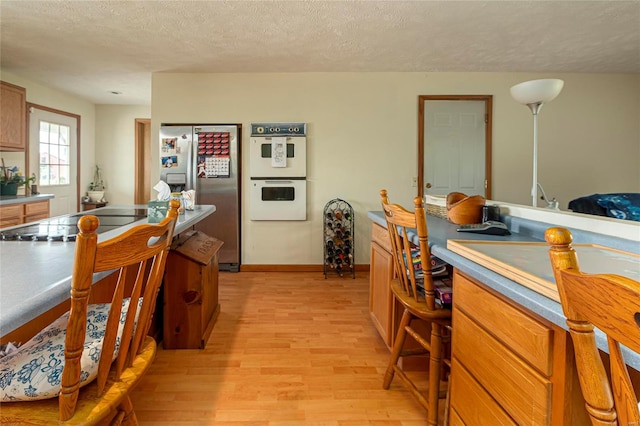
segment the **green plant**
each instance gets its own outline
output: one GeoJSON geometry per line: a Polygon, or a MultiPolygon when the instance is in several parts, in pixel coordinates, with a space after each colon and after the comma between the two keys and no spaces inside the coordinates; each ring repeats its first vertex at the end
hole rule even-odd
{"type": "Polygon", "coordinates": [[[102,177],[102,171],[98,165],[96,165],[95,168],[93,181],[89,183],[89,191],[104,191],[105,189],[105,185],[104,181],[102,177]]]}
{"type": "Polygon", "coordinates": [[[18,186],[27,185],[31,182],[34,182],[36,179],[34,174],[32,177],[25,177],[16,165],[11,167],[5,166],[4,159],[1,160],[2,163],[0,177],[0,184],[5,185],[9,183],[14,183],[18,186]]]}

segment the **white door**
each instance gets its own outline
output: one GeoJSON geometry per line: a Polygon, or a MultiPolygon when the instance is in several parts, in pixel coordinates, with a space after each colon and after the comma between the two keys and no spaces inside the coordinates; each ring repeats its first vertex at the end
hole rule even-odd
{"type": "Polygon", "coordinates": [[[50,200],[50,217],[77,212],[78,195],[77,190],[77,122],[75,117],[31,107],[29,118],[29,169],[37,175],[38,191],[42,193],[53,194],[54,198],[50,200]]]}
{"type": "Polygon", "coordinates": [[[424,147],[424,172],[425,194],[438,195],[445,195],[451,192],[461,192],[467,195],[485,195],[485,101],[435,100],[425,100],[424,147]]]}

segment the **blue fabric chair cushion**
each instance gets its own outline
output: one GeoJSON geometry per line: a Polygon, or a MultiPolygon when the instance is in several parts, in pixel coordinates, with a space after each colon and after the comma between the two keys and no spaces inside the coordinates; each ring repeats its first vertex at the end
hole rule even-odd
{"type": "MultiPolygon", "coordinates": [[[[61,387],[61,377],[65,362],[64,355],[65,337],[69,311],[57,319],[14,352],[0,359],[0,402],[39,400],[57,397],[61,387]]],[[[81,387],[89,383],[97,377],[98,366],[109,310],[111,304],[93,304],[88,306],[86,331],[84,347],[81,359],[81,387]]],[[[116,358],[119,348],[120,338],[129,304],[129,299],[124,299],[114,354],[116,358]]]]}

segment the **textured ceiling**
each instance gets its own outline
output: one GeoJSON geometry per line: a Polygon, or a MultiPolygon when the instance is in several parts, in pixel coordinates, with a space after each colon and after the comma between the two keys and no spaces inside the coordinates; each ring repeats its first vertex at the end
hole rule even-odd
{"type": "Polygon", "coordinates": [[[459,71],[640,73],[640,1],[135,1],[24,1],[0,0],[0,64],[4,70],[74,94],[96,103],[117,104],[150,104],[151,72],[251,73],[256,72],[420,72],[459,71]],[[116,97],[111,91],[123,92],[116,97]]]}

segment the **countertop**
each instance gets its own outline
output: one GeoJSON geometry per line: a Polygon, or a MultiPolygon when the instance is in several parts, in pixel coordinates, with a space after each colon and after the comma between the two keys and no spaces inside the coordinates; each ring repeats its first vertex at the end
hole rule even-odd
{"type": "MultiPolygon", "coordinates": [[[[75,248],[75,242],[0,241],[0,337],[10,332],[69,298],[70,286],[75,248]]],[[[184,215],[179,215],[175,230],[176,234],[187,230],[204,218],[215,212],[216,207],[212,205],[197,205],[193,211],[186,211],[184,215]]],[[[146,218],[98,235],[99,242],[113,237],[136,225],[147,223],[146,218]]],[[[147,205],[115,205],[85,212],[81,214],[92,214],[98,211],[119,208],[139,208],[146,209],[147,205]]],[[[94,275],[94,283],[108,274],[103,273],[94,275]]],[[[5,231],[21,227],[22,225],[2,229],[5,231]]]]}
{"type": "Polygon", "coordinates": [[[4,195],[0,196],[0,206],[8,205],[13,204],[27,203],[41,201],[55,198],[53,194],[38,194],[36,195],[25,196],[23,195],[4,195]]]}
{"type": "MultiPolygon", "coordinates": [[[[427,215],[427,221],[429,236],[429,244],[432,254],[445,261],[459,270],[476,279],[520,305],[539,315],[567,331],[566,318],[559,303],[528,288],[508,278],[490,270],[448,249],[447,240],[509,241],[514,242],[544,242],[544,231],[548,228],[556,225],[519,218],[505,217],[501,218],[508,226],[511,232],[510,236],[499,236],[457,232],[457,226],[435,216],[427,215]]],[[[570,228],[573,235],[575,243],[594,243],[635,253],[639,253],[640,245],[636,242],[570,228]]],[[[628,364],[640,372],[640,355],[627,351],[625,359],[628,364]]],[[[386,228],[386,222],[382,211],[370,211],[367,216],[374,222],[386,228]]],[[[597,341],[599,348],[608,353],[607,343],[604,334],[597,332],[597,341]]],[[[417,243],[417,235],[411,235],[415,243],[417,243]]]]}

